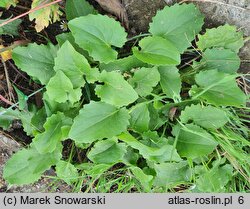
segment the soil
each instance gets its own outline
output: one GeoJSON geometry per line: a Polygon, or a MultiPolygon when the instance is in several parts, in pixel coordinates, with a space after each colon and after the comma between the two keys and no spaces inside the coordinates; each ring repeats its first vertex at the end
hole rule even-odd
{"type": "MultiPolygon", "coordinates": [[[[5,135],[0,129],[0,192],[67,192],[71,191],[71,188],[61,182],[55,182],[50,178],[42,178],[37,184],[21,187],[8,187],[2,178],[2,172],[3,166],[12,154],[22,147],[20,144],[24,145],[29,144],[31,139],[24,133],[20,127],[16,128],[14,127],[9,132],[5,132],[5,135]],[[6,137],[7,133],[11,137],[6,137]]],[[[240,0],[236,1],[230,0],[218,0],[218,2],[226,2],[230,4],[235,5],[244,9],[239,11],[236,7],[226,7],[221,4],[201,3],[196,3],[204,13],[206,16],[206,23],[208,27],[215,26],[227,22],[232,24],[236,24],[239,28],[242,28],[246,36],[250,36],[250,0],[240,0]]],[[[167,4],[172,4],[177,1],[169,0],[122,0],[124,6],[129,20],[129,28],[128,32],[131,37],[148,31],[149,24],[156,12],[167,4]]],[[[40,86],[32,82],[26,74],[18,70],[12,61],[7,61],[5,67],[1,61],[0,64],[0,94],[9,101],[15,103],[17,100],[17,96],[13,90],[8,88],[5,71],[7,70],[10,83],[14,84],[18,88],[27,95],[40,88],[40,86]]],[[[38,34],[34,27],[34,22],[31,22],[26,15],[26,17],[22,18],[22,22],[19,28],[19,32],[20,36],[16,37],[8,36],[0,36],[0,42],[5,46],[10,46],[14,41],[21,40],[25,40],[30,42],[45,43],[49,40],[53,43],[56,44],[55,36],[63,32],[60,26],[60,22],[52,24],[47,28],[38,34]]],[[[8,11],[4,10],[0,19],[5,19],[12,16],[16,16],[27,11],[30,7],[31,1],[24,0],[20,0],[19,6],[15,8],[11,7],[8,11]]],[[[241,71],[249,73],[250,65],[250,40],[241,51],[241,56],[242,60],[247,60],[242,62],[241,71]]],[[[98,5],[95,0],[87,0],[104,15],[108,13],[98,5]]],[[[0,107],[10,107],[7,103],[0,100],[0,107]]],[[[47,172],[50,175],[55,175],[53,169],[47,172]]],[[[31,98],[34,103],[36,98],[31,98]]],[[[62,20],[66,19],[63,15],[62,20]]]]}
{"type": "Polygon", "coordinates": [[[123,0],[123,3],[127,12],[128,16],[130,29],[130,33],[134,35],[147,32],[149,28],[149,23],[151,22],[152,18],[156,14],[157,10],[164,8],[166,4],[163,0],[140,0],[142,1],[134,0],[123,0]]]}

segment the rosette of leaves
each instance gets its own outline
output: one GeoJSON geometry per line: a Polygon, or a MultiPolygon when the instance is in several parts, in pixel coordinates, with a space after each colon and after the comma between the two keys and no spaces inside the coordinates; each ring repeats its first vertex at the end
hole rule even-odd
{"type": "MultiPolygon", "coordinates": [[[[217,57],[212,55],[211,50],[223,52],[220,57],[227,59],[234,58],[237,51],[242,45],[238,38],[242,38],[242,34],[233,30],[228,26],[211,30],[225,30],[228,34],[228,39],[221,35],[222,44],[212,39],[217,31],[208,31],[203,35],[199,35],[198,47],[202,50],[202,60],[194,66],[200,69],[194,73],[188,88],[182,88],[186,82],[182,73],[177,68],[181,61],[180,56],[190,45],[201,30],[203,23],[203,16],[193,4],[183,4],[165,8],[157,13],[150,26],[150,36],[140,39],[138,46],[133,47],[131,55],[124,57],[119,53],[119,49],[126,43],[127,34],[118,22],[106,16],[93,14],[75,18],[70,14],[72,18],[69,22],[70,33],[59,36],[60,46],[30,44],[28,47],[19,47],[13,50],[13,57],[15,64],[33,78],[36,82],[44,85],[43,98],[44,106],[34,112],[30,120],[33,129],[30,133],[34,137],[30,147],[15,154],[4,168],[4,177],[10,184],[21,184],[30,183],[40,178],[42,172],[54,164],[59,178],[70,184],[77,182],[81,170],[95,179],[116,164],[121,163],[129,169],[145,191],[150,191],[155,187],[171,188],[181,184],[192,184],[194,169],[205,161],[209,163],[217,146],[221,146],[212,133],[226,126],[229,121],[226,107],[245,107],[247,98],[236,84],[236,64],[227,71],[226,64],[221,62],[214,64],[209,60],[217,57]],[[78,148],[85,151],[87,158],[83,164],[76,166],[72,155],[66,160],[59,155],[62,150],[62,142],[69,138],[78,148]],[[38,124],[39,118],[43,118],[42,122],[38,124]],[[45,156],[47,160],[40,160],[45,156]],[[237,35],[237,40],[232,38],[237,35]]],[[[202,175],[198,182],[200,191],[207,189],[201,184],[214,172],[229,166],[213,168],[209,175],[202,175]]],[[[5,124],[9,122],[13,117],[5,117],[5,124]]],[[[221,185],[230,181],[229,177],[221,185]]],[[[9,109],[5,114],[12,114],[9,109]]]]}

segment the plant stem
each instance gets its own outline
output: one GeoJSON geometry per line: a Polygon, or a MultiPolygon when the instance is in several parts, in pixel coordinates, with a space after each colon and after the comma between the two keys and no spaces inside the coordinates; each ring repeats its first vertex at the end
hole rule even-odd
{"type": "Polygon", "coordinates": [[[0,53],[10,50],[14,49],[15,47],[19,46],[28,45],[26,44],[30,43],[30,41],[24,40],[19,40],[21,41],[16,41],[11,45],[7,47],[5,47],[1,49],[0,48],[0,53]]]}
{"type": "MultiPolygon", "coordinates": [[[[3,115],[9,110],[17,106],[18,106],[19,102],[18,102],[14,104],[11,105],[13,106],[11,106],[5,110],[1,112],[0,111],[0,116],[3,115]]],[[[44,88],[39,89],[31,94],[26,97],[29,98],[33,96],[44,89],[46,87],[42,87],[44,88]]],[[[2,99],[1,94],[0,96],[1,101],[2,99]]],[[[5,101],[4,99],[3,101],[5,101]]]]}
{"type": "Polygon", "coordinates": [[[4,102],[9,105],[13,105],[14,104],[10,101],[6,99],[1,95],[0,96],[0,100],[4,102]]]}
{"type": "Polygon", "coordinates": [[[141,34],[127,39],[127,41],[130,41],[143,37],[152,35],[149,33],[144,33],[146,34],[141,34]]]}

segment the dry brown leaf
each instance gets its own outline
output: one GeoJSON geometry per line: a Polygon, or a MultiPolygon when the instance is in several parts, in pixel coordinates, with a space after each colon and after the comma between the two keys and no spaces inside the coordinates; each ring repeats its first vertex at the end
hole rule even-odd
{"type": "Polygon", "coordinates": [[[120,0],[94,0],[99,3],[99,4],[103,9],[119,18],[119,19],[126,28],[128,28],[128,19],[126,11],[124,7],[121,3],[120,0]]]}
{"type": "MultiPolygon", "coordinates": [[[[55,5],[51,5],[42,9],[40,9],[34,12],[29,14],[29,17],[31,21],[35,19],[36,26],[35,27],[36,31],[39,32],[49,25],[50,23],[54,23],[56,21],[60,20],[60,18],[61,12],[60,12],[58,4],[53,4],[55,5]]],[[[48,3],[48,1],[40,0],[33,0],[33,2],[31,8],[33,9],[46,3],[48,3]]]]}
{"type": "MultiPolygon", "coordinates": [[[[0,55],[4,62],[5,61],[12,59],[12,50],[10,49],[8,50],[6,50],[0,53],[0,55]]],[[[0,45],[0,49],[4,49],[5,47],[2,45],[0,45]]]]}

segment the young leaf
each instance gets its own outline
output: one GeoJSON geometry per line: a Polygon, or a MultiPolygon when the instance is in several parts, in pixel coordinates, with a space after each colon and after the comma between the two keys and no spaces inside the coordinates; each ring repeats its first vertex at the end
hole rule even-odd
{"type": "Polygon", "coordinates": [[[132,107],[130,114],[131,118],[130,119],[130,127],[134,130],[143,133],[143,132],[148,130],[149,126],[150,117],[149,115],[149,111],[147,106],[148,105],[144,103],[140,103],[132,107]]]}
{"type": "Polygon", "coordinates": [[[56,72],[61,71],[68,77],[73,85],[73,89],[78,88],[83,86],[85,82],[83,76],[86,71],[88,75],[91,70],[91,68],[88,62],[85,57],[76,51],[69,41],[65,41],[58,51],[57,57],[55,59],[55,64],[54,69],[56,72]]]}
{"type": "Polygon", "coordinates": [[[65,129],[65,126],[69,126],[73,123],[71,119],[66,117],[63,113],[57,112],[59,113],[55,114],[48,118],[44,125],[44,127],[45,131],[43,133],[37,134],[35,138],[33,139],[33,143],[39,153],[43,154],[55,152],[53,151],[57,148],[56,147],[60,141],[67,139],[68,136],[63,133],[63,129],[65,129]]]}
{"type": "Polygon", "coordinates": [[[178,163],[165,163],[155,164],[154,166],[156,173],[156,175],[154,183],[155,186],[161,186],[165,187],[168,186],[181,184],[185,182],[190,181],[191,175],[191,171],[189,167],[188,168],[188,164],[186,161],[182,161],[178,163]]]}
{"type": "Polygon", "coordinates": [[[55,102],[54,100],[49,99],[49,98],[46,91],[45,93],[44,91],[43,95],[43,99],[44,105],[46,112],[46,113],[48,117],[52,115],[57,112],[63,112],[68,115],[72,118],[74,118],[78,113],[79,109],[79,103],[75,103],[73,104],[68,102],[62,103],[55,102]],[[77,108],[77,109],[74,108],[78,107],[77,108]]]}
{"type": "Polygon", "coordinates": [[[96,95],[101,98],[101,101],[114,105],[118,107],[126,106],[127,105],[134,102],[138,97],[137,93],[136,92],[132,87],[124,78],[120,73],[116,72],[110,72],[102,71],[102,72],[99,77],[99,81],[104,82],[104,85],[97,85],[95,89],[96,95]]]}
{"type": "MultiPolygon", "coordinates": [[[[18,19],[5,25],[0,27],[0,35],[6,34],[9,35],[18,36],[18,28],[22,21],[23,20],[18,19]]],[[[8,19],[3,19],[5,20],[0,19],[0,24],[1,24],[9,20],[10,18],[8,19]]]]}
{"type": "Polygon", "coordinates": [[[142,143],[146,145],[151,147],[155,147],[159,148],[163,146],[168,143],[168,140],[164,137],[159,137],[158,133],[156,132],[158,131],[146,131],[148,132],[144,132],[142,135],[143,140],[141,140],[142,143]]]}
{"type": "Polygon", "coordinates": [[[176,4],[170,7],[166,7],[162,10],[157,12],[156,16],[153,17],[153,21],[150,25],[149,32],[156,36],[160,36],[170,41],[175,46],[176,46],[180,53],[183,53],[191,44],[195,37],[201,30],[203,23],[203,16],[194,4],[184,4],[180,5],[176,4]]]}
{"type": "Polygon", "coordinates": [[[223,166],[216,166],[211,169],[212,170],[207,171],[204,173],[199,175],[198,179],[196,180],[197,188],[199,191],[200,192],[208,192],[229,192],[226,190],[226,186],[231,179],[232,179],[233,173],[233,169],[231,165],[227,164],[223,166]],[[209,185],[208,183],[209,181],[209,185]]]}
{"type": "Polygon", "coordinates": [[[76,42],[79,46],[88,51],[90,55],[94,58],[94,60],[106,63],[116,60],[117,56],[117,52],[111,46],[122,47],[126,41],[126,37],[127,35],[124,29],[120,26],[119,22],[117,22],[113,19],[106,16],[100,15],[89,15],[81,17],[73,19],[69,23],[69,27],[72,32],[76,42]]]}
{"type": "Polygon", "coordinates": [[[159,111],[155,108],[153,104],[151,103],[152,104],[148,104],[148,108],[150,115],[149,129],[151,130],[155,130],[161,127],[166,121],[166,119],[165,118],[161,118],[160,115],[159,111]]]}
{"type": "Polygon", "coordinates": [[[80,100],[82,94],[81,93],[81,88],[78,88],[74,89],[71,80],[61,71],[57,71],[59,72],[56,72],[55,76],[51,78],[46,88],[47,90],[47,94],[50,100],[60,103],[64,103],[68,101],[72,103],[72,104],[80,100]]]}
{"type": "Polygon", "coordinates": [[[235,79],[235,75],[230,75],[220,72],[216,70],[208,70],[206,71],[202,71],[198,74],[195,76],[195,80],[199,87],[195,86],[194,85],[190,91],[190,92],[194,99],[195,98],[201,98],[215,105],[220,106],[220,105],[225,106],[234,106],[238,107],[245,106],[246,104],[246,96],[237,85],[235,79]]]}
{"type": "Polygon", "coordinates": [[[203,53],[203,57],[201,61],[201,64],[205,66],[203,67],[206,69],[218,69],[219,72],[222,72],[230,74],[235,74],[239,68],[240,66],[240,59],[236,52],[233,51],[229,49],[220,49],[214,48],[212,49],[208,49],[203,53]]]}
{"type": "Polygon", "coordinates": [[[86,76],[86,80],[90,83],[92,83],[98,80],[99,73],[98,69],[94,68],[93,68],[89,65],[88,61],[83,55],[76,51],[72,44],[67,39],[61,46],[59,50],[58,49],[58,54],[56,58],[55,59],[55,65],[54,70],[57,71],[55,72],[60,71],[64,72],[66,76],[70,79],[72,83],[74,88],[77,88],[82,87],[85,83],[83,76],[86,76]]]}
{"type": "Polygon", "coordinates": [[[21,91],[15,86],[13,85],[14,88],[17,94],[18,98],[18,102],[19,108],[20,110],[24,110],[27,106],[27,103],[28,97],[21,91]]]}
{"type": "Polygon", "coordinates": [[[130,55],[130,56],[124,58],[118,59],[112,62],[107,63],[109,64],[101,63],[99,67],[102,72],[104,70],[109,72],[112,71],[117,71],[124,72],[129,71],[134,68],[142,67],[146,67],[147,65],[147,64],[137,59],[134,55],[130,55]]]}
{"type": "Polygon", "coordinates": [[[136,58],[146,63],[156,65],[178,65],[180,62],[180,54],[176,47],[169,41],[161,37],[154,36],[152,37],[147,37],[142,39],[139,43],[141,50],[139,51],[137,47],[133,47],[133,52],[136,58]]]}
{"type": "Polygon", "coordinates": [[[243,36],[243,32],[237,32],[237,28],[235,26],[231,26],[227,24],[226,25],[211,29],[207,29],[205,34],[203,35],[198,35],[199,42],[198,40],[197,44],[199,49],[203,51],[208,48],[217,47],[217,48],[222,47],[226,49],[230,49],[235,52],[238,53],[240,48],[244,45],[243,36]]]}
{"type": "Polygon", "coordinates": [[[62,150],[62,145],[58,144],[57,143],[57,148],[53,153],[39,154],[39,153],[33,146],[29,149],[23,149],[12,156],[7,162],[4,168],[3,175],[4,179],[10,184],[15,184],[20,185],[33,183],[39,179],[43,173],[53,165],[54,165],[59,161],[62,156],[61,154],[62,150]]]}
{"type": "Polygon", "coordinates": [[[54,57],[55,59],[57,53],[57,49],[54,45],[50,44],[46,45],[38,45],[35,43],[31,44],[30,44],[26,47],[18,47],[13,50],[13,52],[12,57],[15,63],[21,70],[25,72],[30,76],[36,81],[40,81],[41,84],[46,85],[50,79],[50,78],[54,76],[55,72],[53,69],[54,65],[54,57]]]}
{"type": "Polygon", "coordinates": [[[218,143],[214,140],[213,136],[211,135],[206,131],[200,127],[196,125],[190,124],[186,124],[185,128],[178,125],[175,126],[172,131],[173,135],[177,137],[177,145],[176,147],[179,154],[183,157],[191,158],[192,159],[207,155],[211,153],[214,150],[218,143]]]}
{"type": "MultiPolygon", "coordinates": [[[[35,24],[35,28],[38,33],[39,32],[41,31],[51,23],[53,23],[61,19],[60,18],[61,13],[58,4],[54,4],[44,8],[36,10],[28,15],[30,20],[31,21],[35,19],[36,26],[35,24]]],[[[44,4],[44,1],[42,0],[33,0],[32,3],[31,8],[33,9],[44,4]]]]}
{"type": "Polygon", "coordinates": [[[186,182],[190,181],[191,175],[191,171],[189,167],[188,168],[188,164],[186,161],[182,161],[178,163],[172,163],[174,162],[169,163],[165,163],[155,164],[154,167],[157,175],[156,175],[154,183],[155,186],[160,186],[167,187],[165,186],[177,185],[186,182]]]}
{"type": "Polygon", "coordinates": [[[69,0],[71,1],[66,1],[66,16],[68,21],[69,21],[75,18],[88,15],[89,14],[96,14],[97,12],[92,5],[91,5],[85,0],[69,0]]]}
{"type": "Polygon", "coordinates": [[[57,176],[68,184],[70,185],[71,184],[77,181],[78,177],[79,177],[78,172],[74,165],[68,162],[60,160],[56,165],[56,172],[57,176]]]}
{"type": "Polygon", "coordinates": [[[192,121],[196,124],[204,128],[209,129],[219,129],[219,128],[224,126],[228,121],[228,119],[224,111],[221,109],[210,106],[205,106],[203,107],[199,104],[195,105],[192,105],[188,107],[186,107],[184,111],[182,111],[180,118],[182,123],[186,123],[190,121],[192,121]]]}
{"type": "Polygon", "coordinates": [[[4,129],[5,130],[6,130],[11,127],[13,120],[18,119],[19,119],[18,114],[19,116],[19,111],[17,110],[7,109],[3,109],[5,108],[0,107],[0,127],[4,129]]]}
{"type": "Polygon", "coordinates": [[[143,172],[143,170],[138,167],[134,166],[130,167],[130,169],[135,177],[141,184],[145,190],[145,192],[150,192],[151,188],[152,188],[153,180],[154,177],[152,175],[148,175],[143,172]]]}
{"type": "Polygon", "coordinates": [[[19,115],[18,116],[22,123],[23,129],[26,133],[29,136],[33,136],[33,133],[39,129],[33,124],[31,120],[35,113],[36,113],[37,109],[35,106],[31,106],[31,108],[26,111],[19,111],[19,115]]]}
{"type": "Polygon", "coordinates": [[[70,43],[78,53],[82,54],[87,60],[93,62],[93,60],[89,55],[87,51],[83,49],[78,45],[75,42],[75,40],[71,32],[66,32],[68,33],[62,33],[56,36],[56,40],[57,40],[59,46],[61,47],[66,41],[70,42],[70,43]]]}
{"type": "Polygon", "coordinates": [[[69,137],[78,143],[91,143],[99,139],[110,138],[117,135],[126,130],[129,123],[129,116],[128,112],[124,108],[118,109],[112,105],[101,102],[92,102],[89,104],[85,105],[83,109],[81,109],[79,115],[75,119],[69,134],[69,137]]]}
{"type": "Polygon", "coordinates": [[[164,66],[162,66],[158,68],[160,75],[160,84],[164,93],[165,93],[168,98],[179,101],[181,100],[180,96],[181,86],[181,80],[180,75],[177,68],[172,66],[173,67],[164,66]]]}
{"type": "Polygon", "coordinates": [[[45,123],[48,116],[46,113],[45,107],[43,105],[43,107],[35,112],[31,119],[31,125],[32,123],[35,128],[36,126],[36,130],[32,130],[34,131],[32,132],[35,137],[38,133],[40,133],[44,131],[44,127],[43,127],[45,123]]]}
{"type": "Polygon", "coordinates": [[[1,127],[6,130],[6,129],[10,128],[11,125],[14,120],[21,120],[23,128],[27,135],[31,136],[33,135],[33,131],[37,130],[37,128],[31,121],[32,116],[33,118],[34,113],[35,112],[31,110],[29,111],[21,111],[17,110],[0,108],[0,127],[1,127]]]}
{"type": "Polygon", "coordinates": [[[88,154],[88,158],[93,162],[99,164],[113,164],[117,163],[121,161],[126,152],[126,145],[123,143],[118,143],[117,139],[107,139],[105,140],[104,140],[97,142],[88,154]]]}
{"type": "Polygon", "coordinates": [[[137,162],[139,158],[140,157],[138,152],[136,151],[138,150],[136,150],[131,147],[127,147],[127,150],[123,158],[122,162],[127,165],[135,165],[136,167],[137,163],[137,162]]]}
{"type": "Polygon", "coordinates": [[[144,97],[150,94],[155,86],[157,85],[160,80],[160,75],[156,66],[151,68],[141,68],[136,71],[135,71],[134,75],[130,80],[129,78],[129,83],[133,86],[135,90],[140,96],[144,97]]]}
{"type": "Polygon", "coordinates": [[[159,163],[169,161],[175,161],[177,162],[181,160],[174,147],[171,145],[166,144],[159,148],[154,147],[150,147],[146,145],[145,145],[132,136],[131,134],[127,133],[122,133],[119,137],[120,140],[126,143],[133,148],[138,150],[139,152],[144,158],[154,162],[159,163]]]}

